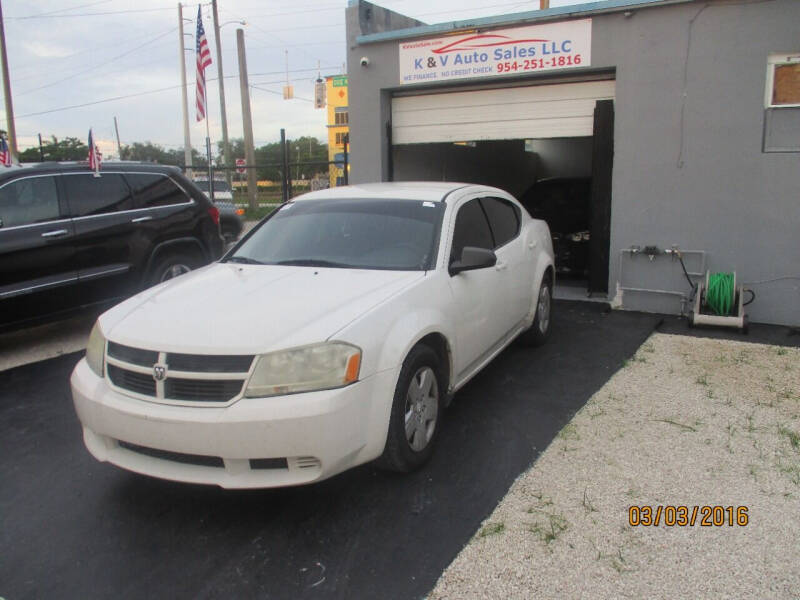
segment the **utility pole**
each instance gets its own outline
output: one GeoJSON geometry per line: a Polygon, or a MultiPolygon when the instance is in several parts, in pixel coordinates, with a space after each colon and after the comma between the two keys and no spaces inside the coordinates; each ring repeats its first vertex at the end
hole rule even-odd
{"type": "Polygon", "coordinates": [[[190,136],[188,113],[187,85],[186,76],[184,41],[184,29],[183,25],[184,21],[182,14],[182,5],[178,2],[179,32],[179,53],[182,87],[182,108],[183,118],[184,140],[185,164],[187,175],[191,176],[192,158],[192,150],[190,136]]]}
{"type": "Polygon", "coordinates": [[[257,176],[255,165],[254,140],[253,136],[251,106],[250,105],[248,77],[243,29],[239,28],[236,32],[240,83],[240,90],[242,110],[245,158],[247,169],[247,186],[250,211],[254,212],[257,208],[257,176]]]}
{"type": "Polygon", "coordinates": [[[121,145],[118,127],[117,117],[115,115],[114,117],[114,124],[117,143],[118,151],[118,156],[119,160],[122,160],[122,154],[121,145]]]}
{"type": "Polygon", "coordinates": [[[8,144],[11,155],[12,162],[18,158],[17,141],[13,109],[8,61],[7,57],[4,27],[4,21],[2,13],[2,5],[0,0],[0,62],[2,62],[3,78],[3,89],[5,100],[5,108],[7,119],[7,128],[8,144]]]}
{"type": "Polygon", "coordinates": [[[224,80],[222,60],[222,54],[220,34],[220,29],[218,15],[217,0],[212,0],[212,12],[214,25],[217,57],[218,79],[220,101],[222,136],[223,134],[222,162],[225,169],[225,174],[226,180],[229,186],[231,185],[231,171],[230,150],[228,134],[225,97],[224,88],[224,80]]]}
{"type": "Polygon", "coordinates": [[[39,143],[40,157],[41,162],[44,162],[44,153],[42,140],[41,133],[39,133],[38,136],[39,143]]]}

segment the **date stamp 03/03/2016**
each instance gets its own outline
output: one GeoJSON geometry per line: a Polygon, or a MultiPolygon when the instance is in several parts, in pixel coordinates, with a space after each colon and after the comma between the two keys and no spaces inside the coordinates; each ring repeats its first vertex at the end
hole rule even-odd
{"type": "Polygon", "coordinates": [[[630,526],[666,526],[693,527],[697,525],[704,527],[732,527],[736,526],[743,527],[749,525],[749,510],[747,506],[741,506],[705,505],[701,506],[671,505],[659,505],[655,506],[645,505],[631,505],[628,510],[628,521],[630,526]]]}

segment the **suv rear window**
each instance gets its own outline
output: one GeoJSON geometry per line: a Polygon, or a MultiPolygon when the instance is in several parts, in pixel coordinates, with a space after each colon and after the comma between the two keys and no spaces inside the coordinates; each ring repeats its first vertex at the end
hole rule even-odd
{"type": "Polygon", "coordinates": [[[64,184],[72,216],[77,217],[131,210],[133,206],[131,190],[121,174],[106,174],[96,177],[91,174],[65,174],[62,179],[64,184]]]}
{"type": "Polygon", "coordinates": [[[50,176],[43,176],[39,177],[28,177],[15,180],[0,188],[0,227],[9,227],[32,224],[53,220],[59,218],[59,206],[55,178],[50,176]]]}
{"type": "Polygon", "coordinates": [[[156,174],[133,173],[126,175],[135,195],[137,208],[145,208],[171,205],[189,202],[190,200],[184,192],[166,175],[156,174]]]}

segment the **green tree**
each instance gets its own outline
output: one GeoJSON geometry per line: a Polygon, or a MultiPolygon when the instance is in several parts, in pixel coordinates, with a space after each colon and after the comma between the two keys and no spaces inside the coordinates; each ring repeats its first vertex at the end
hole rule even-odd
{"type": "MultiPolygon", "coordinates": [[[[293,140],[287,140],[290,174],[293,179],[304,178],[309,179],[320,173],[327,173],[328,150],[327,145],[320,142],[316,137],[304,136],[293,140]],[[300,164],[299,163],[317,162],[320,164],[300,164]]],[[[283,162],[283,151],[279,141],[255,147],[255,162],[257,166],[257,176],[259,180],[266,180],[280,181],[283,162]]],[[[242,138],[230,139],[232,163],[238,158],[244,158],[244,143],[242,138]]],[[[222,142],[218,142],[217,146],[221,153],[222,142]]],[[[221,158],[217,158],[217,165],[221,167],[221,158]]]]}
{"type": "MultiPolygon", "coordinates": [[[[43,143],[42,147],[45,161],[83,161],[88,159],[88,146],[78,138],[70,137],[58,140],[54,135],[49,142],[43,143]]],[[[42,159],[39,147],[32,147],[20,153],[20,162],[40,162],[42,159]]]]}
{"type": "MultiPolygon", "coordinates": [[[[122,147],[121,158],[125,160],[145,162],[153,162],[164,165],[185,166],[185,156],[183,148],[171,149],[166,149],[157,144],[148,141],[146,142],[136,142],[122,147]]],[[[192,160],[193,166],[207,166],[207,160],[194,147],[192,150],[192,160]]]]}

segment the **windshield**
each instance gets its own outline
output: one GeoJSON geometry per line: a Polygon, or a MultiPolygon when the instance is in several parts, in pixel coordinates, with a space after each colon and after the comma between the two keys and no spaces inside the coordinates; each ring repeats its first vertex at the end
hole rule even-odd
{"type": "MultiPolygon", "coordinates": [[[[216,181],[216,179],[213,183],[213,188],[215,192],[230,192],[231,190],[226,181],[216,181]]],[[[194,182],[201,191],[205,192],[209,192],[209,184],[208,180],[199,180],[194,182]]]]}
{"type": "Polygon", "coordinates": [[[288,265],[344,268],[399,270],[429,270],[434,263],[444,205],[437,202],[407,200],[363,199],[329,199],[325,200],[307,200],[286,204],[274,212],[226,261],[254,264],[288,265]]]}

